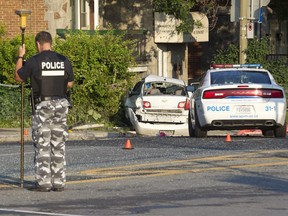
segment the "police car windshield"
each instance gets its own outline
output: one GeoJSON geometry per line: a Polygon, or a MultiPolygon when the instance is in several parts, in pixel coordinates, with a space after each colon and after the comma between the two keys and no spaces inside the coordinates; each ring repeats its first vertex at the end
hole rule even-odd
{"type": "Polygon", "coordinates": [[[211,85],[236,84],[248,83],[263,84],[271,84],[271,81],[267,72],[263,71],[265,72],[252,71],[230,70],[232,71],[227,71],[211,72],[211,78],[210,76],[211,84],[211,85]]]}

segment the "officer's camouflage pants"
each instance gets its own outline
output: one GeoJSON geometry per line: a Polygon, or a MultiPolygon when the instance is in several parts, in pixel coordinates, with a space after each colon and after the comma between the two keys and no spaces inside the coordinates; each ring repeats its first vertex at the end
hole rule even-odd
{"type": "Polygon", "coordinates": [[[68,136],[66,118],[68,111],[69,102],[65,99],[56,99],[58,100],[47,101],[43,101],[36,105],[35,115],[33,115],[32,120],[32,138],[34,143],[35,155],[34,161],[35,165],[35,173],[36,181],[39,186],[48,188],[55,187],[64,187],[66,179],[65,172],[65,167],[66,163],[65,158],[65,142],[68,136]]]}

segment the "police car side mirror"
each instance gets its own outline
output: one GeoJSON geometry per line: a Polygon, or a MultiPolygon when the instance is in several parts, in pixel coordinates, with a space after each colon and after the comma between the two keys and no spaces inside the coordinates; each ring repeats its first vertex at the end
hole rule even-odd
{"type": "Polygon", "coordinates": [[[191,92],[192,93],[196,90],[194,86],[190,85],[186,87],[187,92],[191,92]]]}
{"type": "Polygon", "coordinates": [[[194,86],[193,86],[190,85],[186,87],[186,90],[188,94],[189,98],[191,98],[193,94],[194,91],[196,90],[194,86]]]}

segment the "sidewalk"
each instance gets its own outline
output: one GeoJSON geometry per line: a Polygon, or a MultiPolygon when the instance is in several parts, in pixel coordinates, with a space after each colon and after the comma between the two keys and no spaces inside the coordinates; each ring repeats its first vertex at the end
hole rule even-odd
{"type": "MultiPolygon", "coordinates": [[[[121,132],[115,132],[117,131],[109,132],[100,130],[86,129],[82,129],[80,130],[69,130],[69,135],[68,140],[94,140],[98,138],[105,138],[122,137],[127,135],[128,134],[132,135],[133,133],[134,132],[129,132],[125,134],[121,132]]],[[[21,129],[19,128],[0,128],[0,143],[5,142],[20,142],[21,140],[21,129]]],[[[31,128],[25,128],[24,131],[28,131],[28,134],[24,133],[24,141],[31,141],[31,128]]]]}

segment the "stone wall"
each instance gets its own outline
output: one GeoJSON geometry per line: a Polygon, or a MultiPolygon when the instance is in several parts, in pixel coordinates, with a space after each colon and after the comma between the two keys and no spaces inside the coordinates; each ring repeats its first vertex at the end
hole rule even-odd
{"type": "Polygon", "coordinates": [[[45,4],[47,8],[44,18],[47,22],[48,24],[48,28],[49,32],[53,35],[56,35],[56,29],[70,29],[71,27],[71,14],[70,1],[68,0],[45,0],[45,4]]]}

